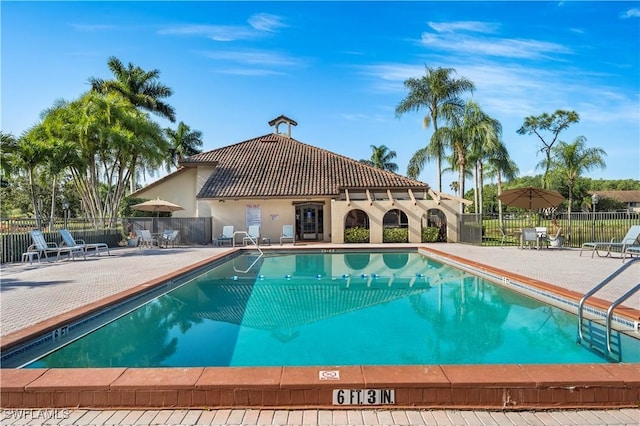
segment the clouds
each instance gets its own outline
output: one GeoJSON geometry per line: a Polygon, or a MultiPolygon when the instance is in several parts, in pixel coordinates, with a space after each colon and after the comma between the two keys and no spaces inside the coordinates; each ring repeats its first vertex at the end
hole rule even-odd
{"type": "Polygon", "coordinates": [[[166,27],[159,30],[157,34],[168,35],[180,35],[203,36],[218,42],[228,42],[259,39],[270,35],[274,33],[279,29],[287,26],[281,17],[274,15],[263,13],[258,13],[249,17],[247,21],[247,25],[200,25],[196,24],[178,25],[166,27]]]}
{"type": "Polygon", "coordinates": [[[558,43],[528,39],[502,38],[495,35],[500,28],[500,24],[474,21],[455,21],[451,22],[429,22],[428,26],[435,32],[424,32],[421,36],[421,44],[429,49],[445,51],[449,54],[491,56],[516,59],[534,59],[551,58],[558,54],[570,54],[571,50],[558,43]]]}
{"type": "Polygon", "coordinates": [[[633,8],[628,10],[622,15],[623,20],[624,19],[633,18],[639,18],[640,16],[640,9],[638,8],[633,8]]]}

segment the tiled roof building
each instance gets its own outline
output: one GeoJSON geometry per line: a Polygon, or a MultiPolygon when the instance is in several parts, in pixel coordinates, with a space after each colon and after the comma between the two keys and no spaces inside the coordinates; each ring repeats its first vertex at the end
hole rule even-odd
{"type": "Polygon", "coordinates": [[[407,242],[421,243],[423,227],[437,226],[448,240],[457,241],[458,226],[447,226],[456,222],[461,203],[468,201],[434,192],[426,183],[373,167],[336,153],[301,142],[291,136],[291,127],[298,124],[286,116],[280,116],[268,123],[274,127],[274,132],[202,153],[183,159],[177,171],[136,192],[134,196],[146,198],[162,198],[185,207],[184,211],[176,212],[174,216],[193,217],[210,217],[213,225],[212,239],[221,234],[223,226],[233,226],[235,231],[245,231],[251,226],[260,228],[260,242],[278,241],[285,226],[294,226],[296,241],[322,241],[342,243],[350,227],[365,228],[371,243],[384,242],[384,230],[388,228],[403,228],[407,242]],[[278,131],[281,125],[286,125],[286,132],[278,131]]]}

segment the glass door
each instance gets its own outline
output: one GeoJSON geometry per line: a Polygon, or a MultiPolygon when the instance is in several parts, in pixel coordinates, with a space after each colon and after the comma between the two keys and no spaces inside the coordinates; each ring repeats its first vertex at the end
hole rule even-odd
{"type": "Polygon", "coordinates": [[[316,204],[305,204],[296,206],[296,224],[297,240],[323,240],[323,206],[316,204]]]}

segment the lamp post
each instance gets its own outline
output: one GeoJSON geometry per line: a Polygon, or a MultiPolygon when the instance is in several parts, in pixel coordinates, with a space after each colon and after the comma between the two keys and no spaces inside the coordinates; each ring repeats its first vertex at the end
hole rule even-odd
{"type": "Polygon", "coordinates": [[[595,236],[595,232],[596,212],[596,207],[601,197],[597,194],[593,194],[591,197],[592,205],[593,218],[592,225],[592,241],[596,241],[595,236]]]}
{"type": "Polygon", "coordinates": [[[63,210],[64,227],[65,229],[67,228],[67,224],[69,208],[70,207],[69,202],[65,199],[64,199],[62,204],[63,210]]]}

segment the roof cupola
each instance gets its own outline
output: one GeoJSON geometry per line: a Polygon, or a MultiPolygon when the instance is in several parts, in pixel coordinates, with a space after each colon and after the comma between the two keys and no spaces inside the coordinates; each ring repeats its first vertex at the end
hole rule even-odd
{"type": "Polygon", "coordinates": [[[272,127],[274,127],[274,134],[280,134],[279,127],[282,123],[287,124],[287,131],[286,136],[291,139],[291,126],[297,126],[297,122],[281,114],[280,116],[272,120],[268,124],[272,127]]]}

